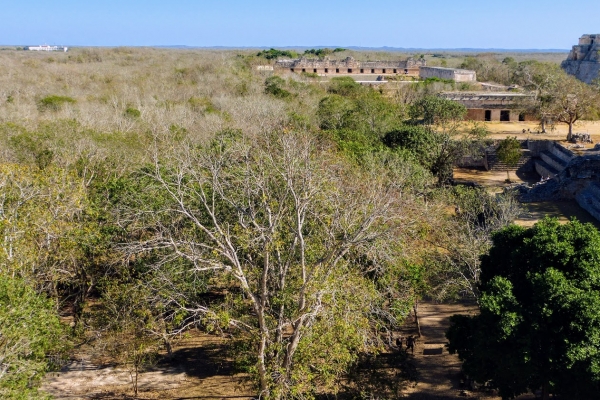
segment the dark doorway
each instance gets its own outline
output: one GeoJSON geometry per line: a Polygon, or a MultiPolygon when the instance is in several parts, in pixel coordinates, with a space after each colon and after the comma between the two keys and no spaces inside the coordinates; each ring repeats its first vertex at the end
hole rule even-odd
{"type": "Polygon", "coordinates": [[[317,69],[313,69],[313,72],[316,73],[317,73],[317,69]]]}
{"type": "Polygon", "coordinates": [[[485,110],[485,114],[484,119],[486,121],[491,121],[491,110],[485,110]]]}
{"type": "Polygon", "coordinates": [[[326,73],[328,73],[328,68],[325,68],[324,71],[326,73]]]}
{"type": "Polygon", "coordinates": [[[525,120],[525,115],[524,113],[520,113],[519,116],[518,120],[521,122],[524,122],[525,120]]]}
{"type": "Polygon", "coordinates": [[[371,69],[371,73],[375,73],[375,69],[371,69]]]}
{"type": "Polygon", "coordinates": [[[354,71],[352,69],[348,69],[348,73],[352,73],[354,71]]]}
{"type": "Polygon", "coordinates": [[[500,113],[500,121],[502,122],[506,122],[510,121],[510,111],[508,110],[501,110],[500,113]]]}
{"type": "Polygon", "coordinates": [[[383,73],[385,74],[386,73],[386,69],[383,69],[382,72],[383,73]]]}
{"type": "Polygon", "coordinates": [[[364,73],[364,69],[360,69],[360,72],[361,74],[364,73]]]}
{"type": "Polygon", "coordinates": [[[339,69],[337,67],[335,72],[338,73],[339,73],[339,69]]]}

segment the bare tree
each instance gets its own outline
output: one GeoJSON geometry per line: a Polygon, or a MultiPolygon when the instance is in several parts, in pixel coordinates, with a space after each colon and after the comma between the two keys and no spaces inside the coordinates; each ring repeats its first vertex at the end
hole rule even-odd
{"type": "Polygon", "coordinates": [[[156,157],[153,170],[146,173],[153,185],[146,190],[166,199],[162,207],[136,215],[135,225],[146,239],[129,245],[131,254],[153,253],[162,255],[156,268],[163,268],[174,259],[184,260],[188,270],[210,281],[211,290],[225,294],[225,303],[194,303],[192,298],[176,298],[173,304],[205,319],[218,321],[252,342],[258,385],[262,396],[279,397],[288,395],[293,388],[312,387],[308,382],[328,383],[326,376],[338,376],[359,351],[368,350],[376,338],[367,316],[381,299],[357,259],[393,260],[392,244],[397,240],[400,224],[407,233],[422,211],[406,209],[415,202],[404,190],[400,171],[394,179],[380,170],[360,173],[321,149],[310,135],[301,133],[259,135],[251,139],[230,132],[221,135],[201,149],[187,145],[169,160],[156,157]]]}

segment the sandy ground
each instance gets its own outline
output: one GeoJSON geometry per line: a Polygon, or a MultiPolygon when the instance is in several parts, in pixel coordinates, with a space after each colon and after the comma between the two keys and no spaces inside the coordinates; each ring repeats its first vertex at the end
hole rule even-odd
{"type": "MultiPolygon", "coordinates": [[[[553,130],[547,127],[547,134],[535,133],[540,130],[539,124],[532,122],[486,122],[485,125],[491,133],[491,137],[495,139],[504,139],[508,135],[515,136],[519,139],[546,140],[566,140],[568,132],[568,125],[564,124],[557,124],[553,130]],[[522,132],[525,128],[525,133],[522,132]]],[[[589,133],[595,143],[600,142],[600,121],[582,121],[575,124],[573,130],[574,133],[589,133]]],[[[588,147],[593,147],[593,145],[588,145],[588,147]]]]}
{"type": "MultiPolygon", "coordinates": [[[[174,348],[174,359],[169,365],[163,364],[139,375],[139,399],[163,399],[167,400],[200,399],[249,399],[253,398],[253,391],[244,381],[244,375],[234,374],[231,362],[223,352],[224,338],[193,331],[174,348]]],[[[93,365],[90,360],[83,359],[72,362],[60,372],[48,374],[41,388],[58,399],[133,399],[130,373],[127,369],[93,365]]]]}

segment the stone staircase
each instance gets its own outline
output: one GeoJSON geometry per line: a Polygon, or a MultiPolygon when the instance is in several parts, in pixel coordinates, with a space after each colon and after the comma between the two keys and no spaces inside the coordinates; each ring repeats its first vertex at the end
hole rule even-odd
{"type": "Polygon", "coordinates": [[[544,178],[551,178],[559,174],[563,170],[565,169],[568,164],[575,156],[575,155],[561,145],[553,142],[553,145],[547,150],[540,153],[540,157],[535,160],[535,169],[538,174],[544,178]]]}
{"type": "Polygon", "coordinates": [[[595,218],[600,221],[600,184],[596,182],[592,182],[583,190],[575,197],[576,200],[581,207],[587,211],[595,218]]]}
{"type": "Polygon", "coordinates": [[[505,164],[499,160],[495,150],[496,149],[490,148],[486,150],[486,156],[489,170],[498,171],[511,171],[520,170],[532,164],[533,161],[530,150],[521,150],[522,153],[519,161],[515,167],[510,167],[505,164]]]}

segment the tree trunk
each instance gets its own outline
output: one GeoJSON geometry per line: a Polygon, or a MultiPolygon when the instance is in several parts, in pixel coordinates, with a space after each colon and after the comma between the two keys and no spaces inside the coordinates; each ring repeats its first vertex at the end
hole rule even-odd
{"type": "Polygon", "coordinates": [[[413,311],[415,316],[415,320],[418,336],[421,337],[421,332],[418,314],[418,300],[415,300],[413,307],[413,311]]]}
{"type": "Polygon", "coordinates": [[[542,400],[549,400],[550,398],[550,392],[549,385],[548,383],[544,383],[542,387],[542,400]]]}
{"type": "Polygon", "coordinates": [[[545,120],[543,117],[540,122],[541,124],[541,133],[546,133],[545,124],[545,120]]]}
{"type": "Polygon", "coordinates": [[[572,137],[572,131],[573,123],[571,122],[569,122],[569,129],[567,139],[567,141],[570,141],[572,137]]]}

